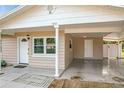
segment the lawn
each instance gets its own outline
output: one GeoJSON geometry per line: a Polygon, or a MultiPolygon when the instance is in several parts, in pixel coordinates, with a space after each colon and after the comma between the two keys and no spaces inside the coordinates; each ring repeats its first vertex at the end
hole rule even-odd
{"type": "Polygon", "coordinates": [[[124,52],[122,52],[122,57],[124,57],[124,52]]]}

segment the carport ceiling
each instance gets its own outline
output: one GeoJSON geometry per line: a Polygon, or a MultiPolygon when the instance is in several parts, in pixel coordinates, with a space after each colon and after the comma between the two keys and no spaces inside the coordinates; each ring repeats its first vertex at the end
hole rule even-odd
{"type": "Polygon", "coordinates": [[[72,37],[84,37],[82,38],[91,37],[97,37],[95,38],[99,37],[103,37],[107,35],[108,34],[110,33],[72,33],[72,35],[71,33],[72,37]]]}

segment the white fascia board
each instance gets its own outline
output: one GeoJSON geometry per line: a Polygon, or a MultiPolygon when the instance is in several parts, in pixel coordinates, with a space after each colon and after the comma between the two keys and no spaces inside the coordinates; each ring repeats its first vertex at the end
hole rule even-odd
{"type": "Polygon", "coordinates": [[[124,5],[112,5],[112,6],[120,8],[124,8],[124,5]]]}
{"type": "Polygon", "coordinates": [[[89,28],[75,28],[69,29],[65,29],[65,33],[90,33],[103,32],[107,32],[105,33],[112,32],[120,32],[121,30],[121,28],[119,27],[96,27],[92,28],[93,27],[89,28]]]}

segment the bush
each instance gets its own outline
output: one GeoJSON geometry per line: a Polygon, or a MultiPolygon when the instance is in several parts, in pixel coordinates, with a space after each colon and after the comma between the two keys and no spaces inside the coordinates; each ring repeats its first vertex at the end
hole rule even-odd
{"type": "Polygon", "coordinates": [[[1,64],[1,66],[6,66],[7,64],[5,60],[0,60],[1,64]]]}

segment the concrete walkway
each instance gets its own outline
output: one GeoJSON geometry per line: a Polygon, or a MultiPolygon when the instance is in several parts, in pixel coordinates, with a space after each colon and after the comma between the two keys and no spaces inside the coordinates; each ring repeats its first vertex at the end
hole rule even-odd
{"type": "Polygon", "coordinates": [[[29,67],[29,66],[25,68],[13,68],[13,66],[9,67],[2,69],[2,73],[5,73],[1,75],[0,76],[0,87],[3,88],[29,88],[48,87],[50,83],[54,80],[54,69],[37,68],[29,67]]]}

